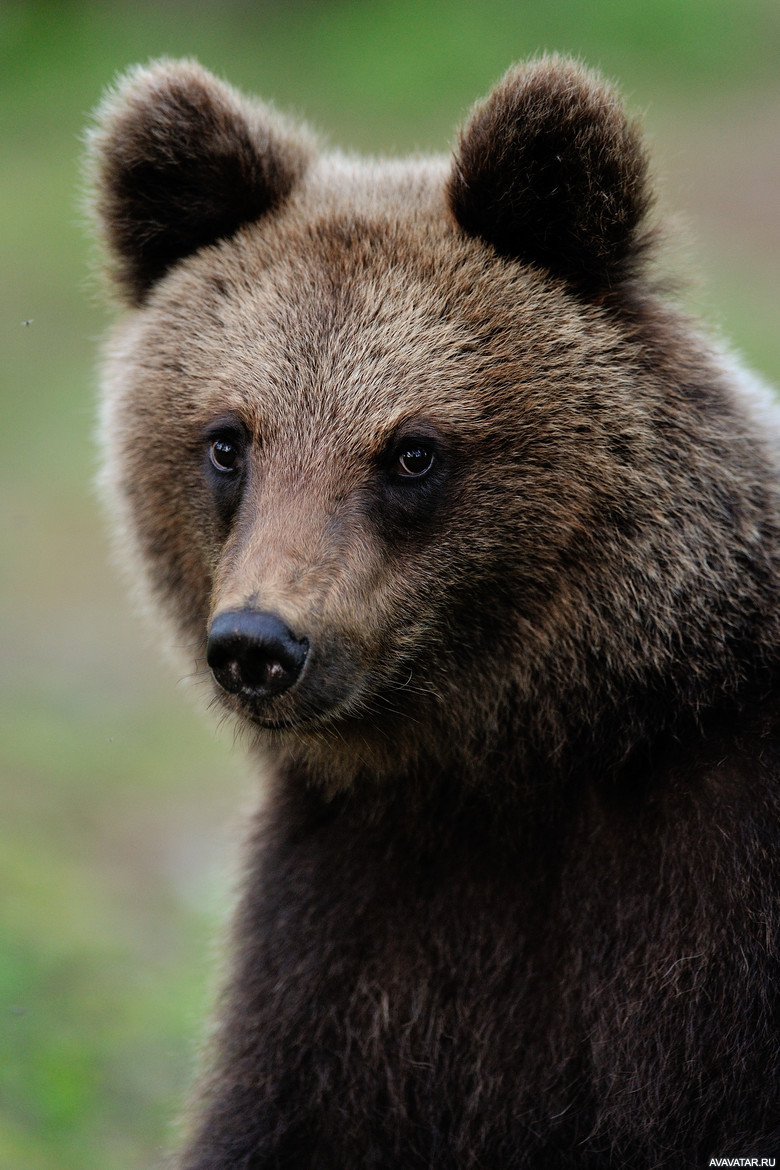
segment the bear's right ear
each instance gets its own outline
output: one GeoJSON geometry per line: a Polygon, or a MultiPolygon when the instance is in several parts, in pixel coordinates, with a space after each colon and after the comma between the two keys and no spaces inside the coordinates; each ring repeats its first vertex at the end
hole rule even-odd
{"type": "Polygon", "coordinates": [[[89,144],[92,208],[113,264],[112,273],[125,300],[134,305],[141,304],[152,286],[174,263],[206,245],[234,234],[242,225],[258,219],[283,201],[306,169],[315,147],[305,132],[292,127],[260,103],[251,103],[194,62],[162,60],[147,68],[132,69],[98,109],[89,144]]]}

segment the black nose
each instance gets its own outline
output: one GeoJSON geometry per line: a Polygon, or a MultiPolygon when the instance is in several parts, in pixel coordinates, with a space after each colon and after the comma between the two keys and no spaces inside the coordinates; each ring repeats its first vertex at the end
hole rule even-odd
{"type": "Polygon", "coordinates": [[[230,694],[248,690],[258,697],[265,697],[281,693],[290,688],[300,675],[309,647],[308,640],[296,638],[282,620],[275,613],[249,610],[235,610],[219,614],[212,623],[207,644],[207,661],[218,684],[230,694]]]}

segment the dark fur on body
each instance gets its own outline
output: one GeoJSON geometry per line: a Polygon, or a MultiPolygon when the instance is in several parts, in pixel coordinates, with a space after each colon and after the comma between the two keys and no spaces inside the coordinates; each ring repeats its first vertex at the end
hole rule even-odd
{"type": "Polygon", "coordinates": [[[185,62],[135,73],[103,108],[94,143],[98,217],[123,298],[136,309],[116,331],[106,366],[106,478],[131,564],[152,603],[200,657],[214,616],[247,606],[276,613],[311,647],[300,680],[272,699],[222,694],[272,775],[235,927],[233,967],[182,1170],[320,1167],[688,1167],[717,1154],[774,1154],[780,1124],[778,1050],[778,739],[776,710],[780,533],[778,422],[741,373],[659,297],[646,273],[648,188],[643,147],[611,90],[570,62],[548,59],[511,72],[466,124],[454,162],[362,163],[317,153],[310,137],[185,62]],[[405,437],[436,452],[432,473],[410,487],[393,471],[405,437]],[[216,476],[206,454],[213,435],[230,435],[241,454],[241,476],[216,476]]]}

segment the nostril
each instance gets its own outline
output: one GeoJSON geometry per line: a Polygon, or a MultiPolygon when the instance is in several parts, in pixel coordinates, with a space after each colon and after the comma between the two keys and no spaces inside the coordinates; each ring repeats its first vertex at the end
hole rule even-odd
{"type": "Polygon", "coordinates": [[[297,680],[302,670],[309,647],[308,639],[298,639],[281,618],[269,611],[236,610],[224,612],[215,618],[210,629],[207,646],[207,661],[218,684],[229,693],[248,691],[259,697],[278,694],[290,688],[297,680]]]}

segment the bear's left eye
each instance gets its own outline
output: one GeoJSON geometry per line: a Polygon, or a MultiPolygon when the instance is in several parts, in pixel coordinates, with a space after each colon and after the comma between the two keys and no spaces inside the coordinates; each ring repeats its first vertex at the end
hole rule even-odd
{"type": "Polygon", "coordinates": [[[406,442],[398,448],[392,470],[399,479],[418,479],[428,474],[434,465],[435,459],[435,454],[431,446],[413,440],[406,442]]]}

